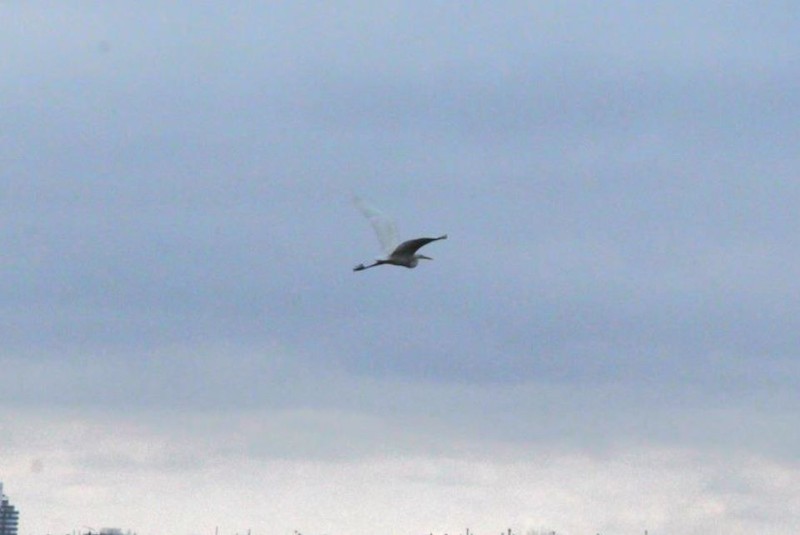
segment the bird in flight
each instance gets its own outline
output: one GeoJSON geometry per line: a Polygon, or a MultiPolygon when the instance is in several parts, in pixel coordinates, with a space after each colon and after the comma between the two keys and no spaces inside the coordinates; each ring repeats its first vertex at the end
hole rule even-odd
{"type": "Polygon", "coordinates": [[[378,259],[373,263],[368,265],[360,264],[352,270],[359,271],[386,264],[412,268],[417,267],[419,259],[433,260],[432,258],[417,253],[418,250],[429,243],[447,238],[447,234],[434,238],[418,238],[405,241],[400,244],[396,227],[393,221],[384,214],[355,195],[354,202],[356,206],[369,221],[376,233],[386,256],[378,259]]]}

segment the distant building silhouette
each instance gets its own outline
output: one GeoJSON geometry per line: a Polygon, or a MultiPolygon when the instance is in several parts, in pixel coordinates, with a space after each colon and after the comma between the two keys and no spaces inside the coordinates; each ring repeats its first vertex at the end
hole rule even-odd
{"type": "Polygon", "coordinates": [[[19,513],[3,493],[3,487],[0,481],[0,535],[18,535],[18,523],[19,513]]]}

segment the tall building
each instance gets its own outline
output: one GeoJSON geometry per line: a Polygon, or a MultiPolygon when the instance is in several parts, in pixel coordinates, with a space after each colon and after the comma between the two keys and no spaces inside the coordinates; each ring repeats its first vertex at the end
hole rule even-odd
{"type": "Polygon", "coordinates": [[[3,489],[1,481],[0,484],[0,535],[18,535],[18,523],[19,513],[14,506],[9,503],[8,497],[3,494],[3,489]]]}

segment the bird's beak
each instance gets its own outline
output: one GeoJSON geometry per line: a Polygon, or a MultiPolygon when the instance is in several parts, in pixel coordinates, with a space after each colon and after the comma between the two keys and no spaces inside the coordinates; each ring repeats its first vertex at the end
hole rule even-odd
{"type": "Polygon", "coordinates": [[[432,258],[427,256],[421,255],[416,256],[421,259],[432,260],[434,259],[432,258]]]}

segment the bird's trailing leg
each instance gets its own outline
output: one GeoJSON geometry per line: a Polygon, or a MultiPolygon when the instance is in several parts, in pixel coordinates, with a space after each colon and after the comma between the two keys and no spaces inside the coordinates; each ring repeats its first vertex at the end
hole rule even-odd
{"type": "Polygon", "coordinates": [[[353,268],[353,271],[361,271],[370,268],[378,266],[383,264],[386,262],[380,261],[376,261],[375,263],[368,265],[360,264],[353,268]]]}

